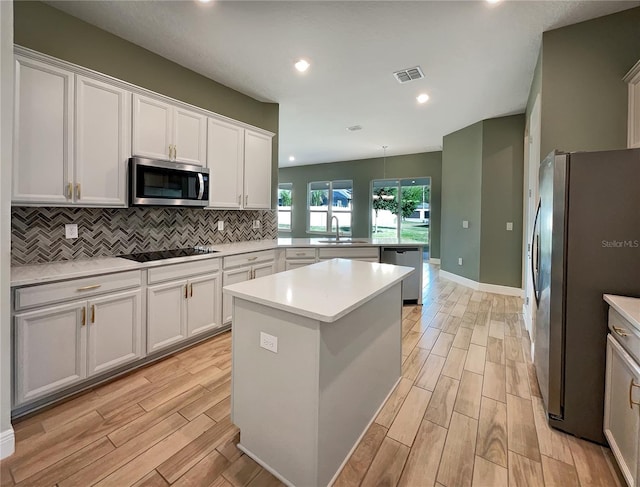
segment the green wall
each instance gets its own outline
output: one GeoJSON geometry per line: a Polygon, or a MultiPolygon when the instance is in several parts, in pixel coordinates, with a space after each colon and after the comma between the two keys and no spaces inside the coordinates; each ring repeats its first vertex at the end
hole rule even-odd
{"type": "Polygon", "coordinates": [[[523,145],[525,118],[523,114],[482,121],[446,136],[443,141],[441,269],[478,282],[520,288],[522,279],[522,210],[524,149],[523,145]],[[506,231],[507,222],[513,222],[513,231],[506,231]],[[469,221],[469,228],[463,228],[463,220],[469,221]],[[463,259],[462,267],[458,263],[459,258],[463,259]]]}
{"type": "Polygon", "coordinates": [[[479,272],[480,282],[520,288],[522,284],[521,266],[522,256],[523,212],[524,150],[524,136],[525,118],[523,114],[514,116],[485,120],[483,126],[482,164],[480,266],[479,272]],[[513,231],[506,231],[506,222],[513,222],[513,231]]]}
{"type": "Polygon", "coordinates": [[[479,122],[470,126],[445,136],[443,142],[442,198],[441,269],[479,282],[480,254],[482,160],[482,145],[483,123],[479,122]],[[463,228],[463,220],[469,221],[469,228],[463,228]],[[464,265],[458,266],[458,260],[461,256],[464,265]]]}
{"type": "Polygon", "coordinates": [[[567,151],[605,150],[625,148],[627,143],[627,110],[628,102],[627,85],[621,79],[640,58],[640,7],[543,33],[542,54],[542,116],[541,155],[542,159],[555,148],[567,151]]]}
{"type": "MultiPolygon", "coordinates": [[[[132,43],[40,2],[20,1],[14,3],[14,40],[16,44],[80,65],[216,113],[277,133],[279,121],[279,108],[277,104],[261,102],[194,72],[132,43]]],[[[278,146],[278,134],[273,141],[272,161],[273,201],[276,201],[278,146]]]]}
{"type": "Polygon", "coordinates": [[[353,180],[353,195],[352,232],[353,236],[362,238],[369,237],[371,221],[369,200],[372,180],[387,178],[402,178],[431,177],[430,225],[431,237],[430,257],[440,258],[440,232],[442,160],[442,152],[433,152],[386,157],[386,165],[383,158],[379,158],[311,165],[283,168],[279,169],[279,183],[293,183],[292,206],[292,237],[310,237],[306,232],[307,187],[309,182],[342,179],[353,180]]]}

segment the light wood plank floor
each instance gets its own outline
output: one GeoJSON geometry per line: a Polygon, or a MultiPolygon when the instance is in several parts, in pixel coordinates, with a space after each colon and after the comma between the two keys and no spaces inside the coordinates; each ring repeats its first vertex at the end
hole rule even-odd
{"type": "MultiPolygon", "coordinates": [[[[546,424],[534,369],[528,357],[529,341],[523,325],[520,299],[474,291],[438,277],[437,267],[425,265],[424,306],[405,306],[403,313],[403,378],[341,472],[335,486],[486,486],[621,486],[609,450],[550,429],[546,424]]],[[[1,486],[163,486],[268,487],[283,485],[235,447],[240,433],[229,419],[230,403],[231,333],[226,333],[15,424],[17,442],[15,455],[0,463],[1,486]]]]}

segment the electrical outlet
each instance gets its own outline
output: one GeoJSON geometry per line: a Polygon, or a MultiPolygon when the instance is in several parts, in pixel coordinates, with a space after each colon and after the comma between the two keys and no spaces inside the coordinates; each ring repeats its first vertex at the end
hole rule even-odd
{"type": "Polygon", "coordinates": [[[507,222],[506,225],[506,230],[509,231],[513,231],[513,222],[507,222]]]}
{"type": "Polygon", "coordinates": [[[262,332],[260,332],[260,347],[265,349],[274,353],[278,353],[278,337],[262,332]]]}
{"type": "Polygon", "coordinates": [[[218,231],[224,231],[224,221],[221,220],[217,222],[217,227],[218,231]]]}
{"type": "Polygon", "coordinates": [[[469,221],[465,220],[462,223],[462,227],[465,228],[469,228],[469,221]]]}
{"type": "Polygon", "coordinates": [[[73,239],[78,238],[78,228],[77,224],[65,224],[65,238],[68,239],[73,239]]]}
{"type": "Polygon", "coordinates": [[[260,220],[254,220],[253,223],[252,228],[255,229],[260,229],[261,225],[261,224],[260,220]]]}
{"type": "Polygon", "coordinates": [[[458,265],[462,266],[463,264],[463,260],[460,256],[458,259],[458,265]]]}

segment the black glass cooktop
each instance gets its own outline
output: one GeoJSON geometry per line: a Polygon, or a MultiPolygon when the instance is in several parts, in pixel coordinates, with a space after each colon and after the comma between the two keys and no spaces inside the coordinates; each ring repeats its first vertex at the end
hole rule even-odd
{"type": "Polygon", "coordinates": [[[183,257],[206,254],[211,253],[215,253],[215,251],[197,248],[183,248],[181,249],[176,249],[157,251],[134,253],[120,256],[120,257],[138,262],[146,262],[179,257],[183,257]]]}

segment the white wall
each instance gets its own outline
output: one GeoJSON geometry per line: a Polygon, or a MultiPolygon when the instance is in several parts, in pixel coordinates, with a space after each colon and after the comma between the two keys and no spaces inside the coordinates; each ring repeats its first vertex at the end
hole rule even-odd
{"type": "Polygon", "coordinates": [[[10,300],[10,206],[13,118],[13,68],[13,0],[0,0],[0,459],[14,453],[14,437],[10,419],[11,399],[11,341],[10,300]]]}

